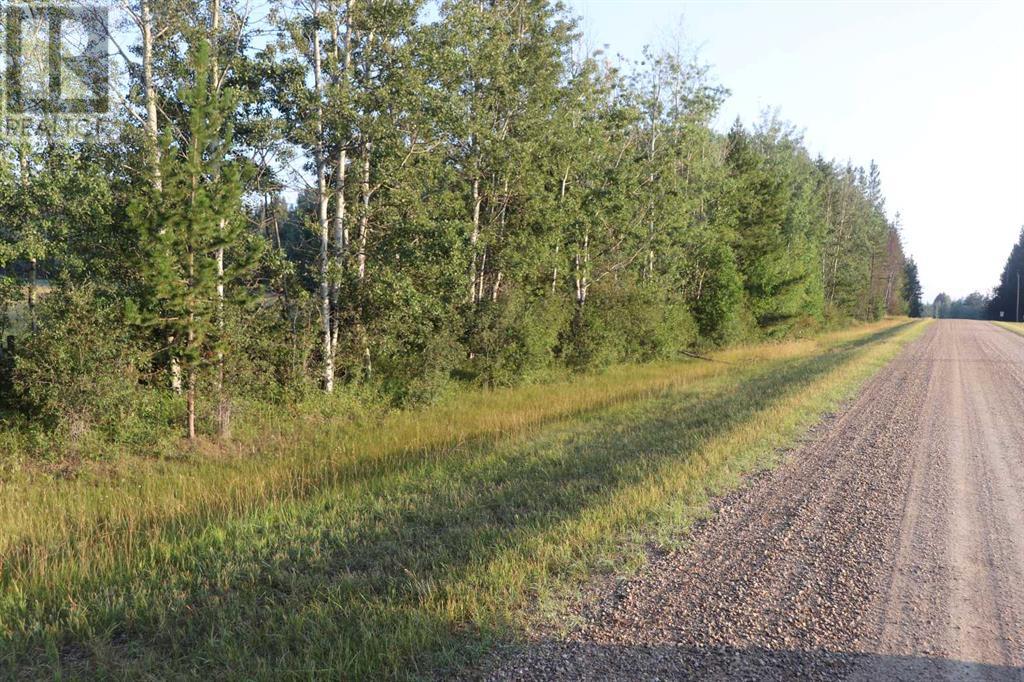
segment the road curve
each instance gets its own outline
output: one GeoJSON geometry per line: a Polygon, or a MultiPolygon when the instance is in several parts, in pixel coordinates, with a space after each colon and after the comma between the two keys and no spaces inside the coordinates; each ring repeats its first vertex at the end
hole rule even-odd
{"type": "Polygon", "coordinates": [[[824,423],[786,462],[720,502],[716,517],[696,531],[686,549],[656,559],[640,575],[615,587],[580,614],[584,624],[564,638],[542,640],[500,657],[484,676],[493,679],[693,679],[1024,680],[1024,338],[985,322],[938,321],[879,373],[842,414],[824,423]]]}

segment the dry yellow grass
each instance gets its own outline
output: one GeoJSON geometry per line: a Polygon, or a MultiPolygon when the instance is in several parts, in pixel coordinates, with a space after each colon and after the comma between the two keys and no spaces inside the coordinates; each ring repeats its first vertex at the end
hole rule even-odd
{"type": "Polygon", "coordinates": [[[991,323],[1020,335],[1024,335],[1024,323],[1009,322],[1003,321],[993,321],[991,323]]]}

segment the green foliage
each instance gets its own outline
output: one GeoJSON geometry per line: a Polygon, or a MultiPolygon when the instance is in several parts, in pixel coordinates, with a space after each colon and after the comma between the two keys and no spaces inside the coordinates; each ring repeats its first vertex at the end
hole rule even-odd
{"type": "Polygon", "coordinates": [[[819,319],[824,312],[823,280],[821,251],[827,228],[821,207],[821,197],[815,190],[819,173],[801,145],[801,140],[791,128],[774,118],[766,118],[752,134],[736,123],[727,138],[726,164],[731,176],[724,202],[724,218],[734,229],[733,247],[743,282],[746,305],[760,332],[771,335],[782,335],[805,318],[819,319]]]}
{"type": "MultiPolygon", "coordinates": [[[[974,292],[966,297],[954,300],[945,293],[940,293],[929,307],[926,314],[925,306],[921,306],[922,315],[927,314],[937,319],[986,319],[991,311],[991,299],[978,292],[974,292]]],[[[1008,322],[1016,321],[1011,316],[1002,318],[1008,322]]],[[[999,319],[997,311],[995,319],[999,319]]]]}
{"type": "MultiPolygon", "coordinates": [[[[433,282],[414,279],[399,272],[388,270],[380,273],[370,282],[368,296],[372,318],[368,332],[374,340],[374,371],[385,393],[398,403],[415,402],[429,402],[446,388],[453,370],[466,356],[459,340],[461,333],[461,321],[454,308],[423,286],[433,282]]],[[[349,372],[357,373],[360,360],[356,346],[357,339],[353,339],[349,372]]]]}
{"type": "Polygon", "coordinates": [[[136,445],[151,442],[166,426],[164,408],[159,405],[159,396],[146,392],[139,384],[146,379],[147,366],[146,355],[125,320],[123,306],[97,296],[95,287],[65,284],[56,288],[39,305],[39,332],[23,337],[17,344],[12,379],[15,406],[37,423],[65,439],[64,445],[80,451],[87,436],[136,445]]]}
{"type": "Polygon", "coordinates": [[[526,377],[542,372],[553,364],[559,341],[559,334],[567,322],[569,307],[557,297],[544,297],[532,302],[523,292],[513,292],[497,301],[486,301],[479,304],[472,315],[466,343],[471,355],[469,368],[475,378],[486,386],[506,386],[514,384],[526,377]]]}
{"type": "Polygon", "coordinates": [[[22,288],[16,278],[9,276],[0,276],[0,342],[4,342],[8,331],[11,327],[12,320],[10,318],[13,306],[23,298],[23,293],[22,288]]]}
{"type": "Polygon", "coordinates": [[[918,276],[918,271],[917,266],[913,259],[907,259],[904,271],[903,297],[908,305],[908,316],[915,318],[923,317],[923,304],[922,300],[923,292],[918,276]]]}
{"type": "Polygon", "coordinates": [[[802,334],[818,327],[916,310],[911,263],[905,262],[897,220],[887,218],[879,171],[811,159],[794,127],[772,116],[718,135],[712,124],[728,91],[681,45],[618,64],[578,52],[579,26],[561,4],[542,0],[514,3],[447,0],[429,10],[421,0],[381,3],[277,1],[271,16],[281,30],[273,40],[251,43],[250,28],[236,3],[163,3],[155,13],[151,89],[144,70],[132,73],[134,105],[106,134],[86,143],[28,137],[6,147],[0,170],[0,304],[28,322],[26,292],[46,278],[95,287],[96,296],[127,308],[139,325],[125,332],[125,343],[153,358],[145,389],[171,405],[182,399],[169,389],[180,374],[188,413],[204,422],[206,409],[229,414],[231,405],[306,404],[318,384],[400,405],[435,400],[461,379],[502,387],[570,368],[583,369],[672,358],[689,349],[802,334]],[[290,207],[285,188],[307,181],[290,207]]]}
{"type": "Polygon", "coordinates": [[[986,319],[988,312],[988,307],[990,302],[988,297],[978,292],[974,292],[963,298],[953,301],[950,306],[949,316],[954,318],[963,319],[986,319]]]}
{"type": "MultiPolygon", "coordinates": [[[[238,164],[232,162],[233,128],[231,117],[238,102],[233,91],[212,85],[217,78],[212,68],[209,43],[200,41],[189,55],[195,79],[178,93],[186,124],[183,130],[166,130],[162,140],[161,187],[149,186],[133,204],[128,214],[140,230],[141,270],[147,287],[140,318],[167,341],[167,358],[183,372],[188,412],[187,431],[190,438],[194,437],[198,373],[214,361],[221,365],[217,372],[224,373],[223,359],[230,347],[226,331],[226,306],[244,301],[246,291],[232,286],[256,266],[261,242],[246,238],[241,207],[242,183],[238,164]]],[[[221,401],[227,399],[225,386],[218,386],[221,401]]]]}
{"type": "Polygon", "coordinates": [[[621,362],[646,362],[677,357],[679,352],[691,346],[696,339],[696,326],[685,303],[662,300],[665,295],[652,286],[626,286],[599,287],[588,299],[587,305],[579,309],[563,341],[567,363],[576,369],[598,368],[621,362]]]}
{"type": "Polygon", "coordinates": [[[695,298],[693,312],[700,337],[713,343],[722,344],[740,338],[742,332],[738,311],[743,299],[743,281],[735,262],[733,250],[723,241],[705,240],[698,254],[698,268],[695,298]]]}
{"type": "MultiPolygon", "coordinates": [[[[311,315],[303,315],[298,311],[291,311],[279,301],[267,299],[254,305],[226,307],[224,328],[217,331],[224,345],[231,349],[225,356],[225,375],[231,378],[224,389],[228,396],[252,402],[266,402],[277,405],[296,402],[316,389],[316,383],[310,375],[311,353],[314,343],[311,315]]],[[[212,375],[216,368],[207,367],[207,383],[214,383],[217,379],[212,375]]]]}
{"type": "Polygon", "coordinates": [[[227,161],[231,145],[231,127],[225,117],[231,106],[230,96],[211,91],[207,79],[202,76],[209,65],[209,56],[205,49],[197,53],[197,77],[194,83],[181,91],[181,101],[187,112],[187,137],[176,139],[169,130],[163,138],[162,187],[159,193],[147,189],[132,206],[131,216],[138,226],[143,254],[142,266],[152,301],[146,312],[147,321],[171,340],[170,356],[190,369],[198,367],[212,348],[219,300],[216,253],[238,239],[241,216],[239,212],[241,188],[236,168],[227,161]]]}

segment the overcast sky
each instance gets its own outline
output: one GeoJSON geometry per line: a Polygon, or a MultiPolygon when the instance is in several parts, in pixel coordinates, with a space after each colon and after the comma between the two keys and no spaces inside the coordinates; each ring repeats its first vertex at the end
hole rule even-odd
{"type": "Polygon", "coordinates": [[[712,68],[716,79],[732,91],[717,124],[723,131],[738,114],[748,124],[769,106],[805,131],[805,141],[812,152],[866,166],[872,158],[880,164],[889,213],[901,212],[905,248],[918,262],[927,301],[943,290],[957,298],[975,290],[990,291],[1024,222],[1024,3],[740,2],[698,2],[638,0],[569,0],[592,47],[609,46],[611,51],[636,58],[644,44],[660,45],[680,22],[686,40],[712,68]]]}

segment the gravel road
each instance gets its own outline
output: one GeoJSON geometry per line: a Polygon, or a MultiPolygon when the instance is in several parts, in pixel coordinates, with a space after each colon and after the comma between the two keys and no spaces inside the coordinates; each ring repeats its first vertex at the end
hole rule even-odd
{"type": "Polygon", "coordinates": [[[640,575],[603,591],[580,614],[584,624],[564,638],[540,640],[500,655],[484,676],[494,679],[685,679],[1024,680],[1024,338],[984,322],[937,321],[870,382],[844,413],[825,422],[785,463],[719,502],[716,517],[695,531],[685,550],[656,558],[640,575]]]}

